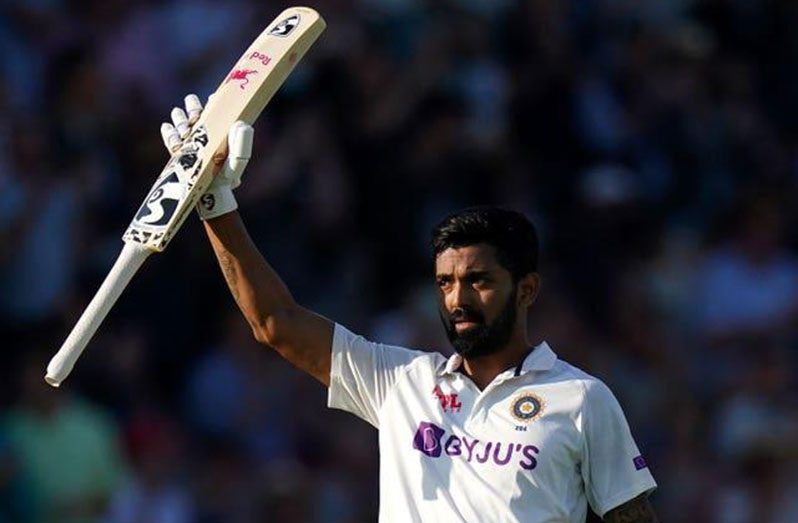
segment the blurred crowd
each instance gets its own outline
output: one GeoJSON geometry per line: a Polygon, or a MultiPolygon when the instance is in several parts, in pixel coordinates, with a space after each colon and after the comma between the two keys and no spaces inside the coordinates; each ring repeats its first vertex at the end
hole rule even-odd
{"type": "MultiPolygon", "coordinates": [[[[307,3],[322,12],[330,26],[257,123],[255,153],[238,200],[254,239],[301,303],[378,341],[447,352],[432,283],[429,230],[446,213],[473,204],[502,204],[525,212],[541,231],[543,292],[531,316],[535,343],[545,338],[561,357],[604,379],[617,394],[660,487],[651,499],[664,522],[795,523],[798,519],[798,260],[798,3],[789,0],[321,0],[307,3]]],[[[255,342],[230,298],[197,220],[192,217],[166,252],[146,262],[61,390],[50,389],[42,379],[47,361],[66,336],[121,249],[120,235],[166,159],[157,128],[187,92],[207,97],[247,45],[288,2],[244,0],[5,0],[0,7],[0,328],[4,358],[0,382],[0,523],[375,522],[377,506],[377,432],[360,420],[325,408],[325,389],[255,342]]]]}

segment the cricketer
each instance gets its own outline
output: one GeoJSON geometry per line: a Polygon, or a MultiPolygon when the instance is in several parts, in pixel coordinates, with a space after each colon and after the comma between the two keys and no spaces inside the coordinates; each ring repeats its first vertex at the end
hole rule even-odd
{"type": "MultiPolygon", "coordinates": [[[[229,289],[257,339],[328,387],[328,406],[350,412],[378,428],[380,457],[380,522],[469,522],[584,523],[589,505],[606,523],[652,523],[658,520],[647,498],[657,485],[638,448],[619,404],[604,382],[561,360],[547,343],[528,345],[527,312],[536,302],[541,280],[538,272],[538,240],[535,228],[521,213],[499,208],[471,208],[447,216],[431,233],[441,321],[455,352],[451,357],[372,342],[298,304],[283,281],[262,256],[241,220],[233,192],[252,153],[253,129],[240,122],[229,130],[229,156],[197,208],[229,289]]],[[[172,111],[173,122],[161,125],[162,136],[169,149],[187,134],[186,115],[179,107],[172,111]]],[[[187,104],[196,116],[197,99],[191,94],[187,104]]]]}

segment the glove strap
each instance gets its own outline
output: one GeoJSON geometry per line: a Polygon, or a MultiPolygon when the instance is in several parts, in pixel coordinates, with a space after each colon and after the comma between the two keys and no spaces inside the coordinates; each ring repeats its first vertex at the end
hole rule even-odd
{"type": "Polygon", "coordinates": [[[199,217],[203,220],[211,219],[233,211],[237,209],[238,205],[231,188],[227,185],[219,188],[209,190],[201,196],[196,206],[199,217]]]}

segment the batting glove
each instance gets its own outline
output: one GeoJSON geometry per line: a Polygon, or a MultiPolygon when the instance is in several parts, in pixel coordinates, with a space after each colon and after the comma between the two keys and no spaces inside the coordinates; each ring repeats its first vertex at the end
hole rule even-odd
{"type": "MultiPolygon", "coordinates": [[[[231,127],[228,133],[228,154],[220,171],[214,178],[206,192],[201,196],[196,208],[200,218],[204,220],[214,218],[233,211],[239,208],[232,191],[241,184],[242,174],[251,157],[254,135],[254,128],[242,121],[237,121],[231,127]]],[[[178,107],[173,108],[171,114],[172,123],[162,123],[161,132],[164,143],[170,154],[176,151],[188,135],[192,126],[200,117],[203,107],[198,97],[194,93],[185,97],[185,111],[178,107]]]]}

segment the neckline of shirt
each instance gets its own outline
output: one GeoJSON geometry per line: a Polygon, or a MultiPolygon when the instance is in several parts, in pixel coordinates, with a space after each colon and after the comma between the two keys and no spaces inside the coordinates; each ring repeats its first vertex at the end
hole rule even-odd
{"type": "MultiPolygon", "coordinates": [[[[556,354],[551,348],[545,340],[533,348],[527,355],[518,366],[512,368],[514,377],[518,377],[530,371],[546,371],[552,369],[558,359],[556,354]]],[[[439,369],[438,374],[441,375],[452,374],[458,371],[462,365],[463,359],[461,355],[453,353],[439,369]]]]}

